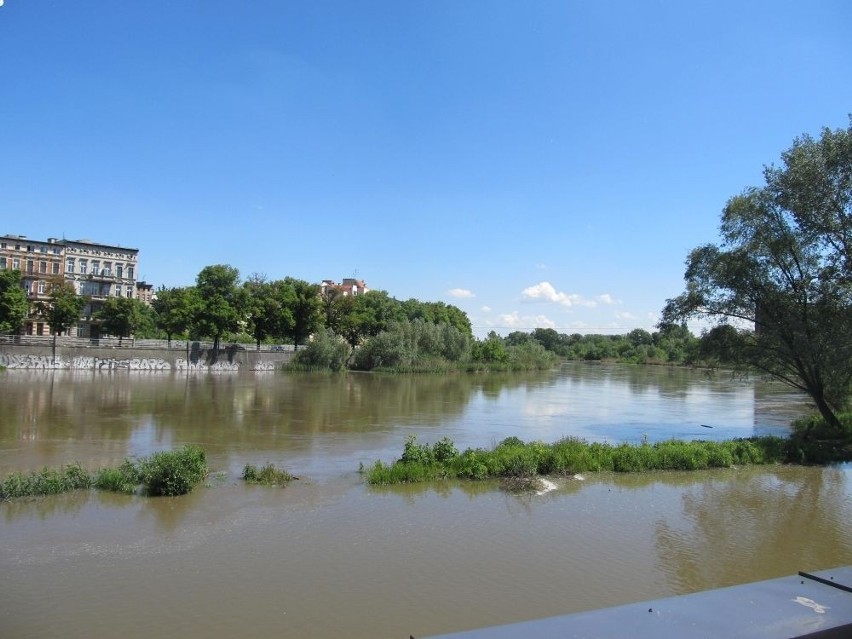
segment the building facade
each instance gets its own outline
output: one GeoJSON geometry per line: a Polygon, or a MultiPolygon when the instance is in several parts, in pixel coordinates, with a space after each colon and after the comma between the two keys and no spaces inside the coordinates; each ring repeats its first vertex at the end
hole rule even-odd
{"type": "Polygon", "coordinates": [[[8,235],[0,237],[0,270],[10,269],[20,271],[22,275],[22,285],[27,294],[30,310],[22,331],[28,335],[50,335],[50,326],[36,314],[38,302],[47,301],[50,288],[49,284],[52,278],[62,277],[62,261],[63,247],[55,238],[50,238],[45,241],[31,240],[25,236],[8,235]]]}
{"type": "Polygon", "coordinates": [[[76,326],[69,330],[69,335],[96,338],[100,336],[99,324],[94,316],[109,296],[137,298],[136,275],[138,268],[138,249],[129,248],[93,242],[88,240],[72,240],[49,238],[45,241],[32,240],[24,236],[7,235],[0,237],[0,269],[12,269],[21,271],[23,285],[30,301],[30,314],[23,328],[25,333],[31,335],[50,335],[50,326],[37,316],[37,302],[49,300],[51,280],[62,279],[72,285],[78,295],[87,296],[90,300],[76,326]]]}
{"type": "Polygon", "coordinates": [[[128,248],[92,242],[88,240],[59,240],[64,247],[65,279],[73,285],[78,295],[89,297],[90,301],[86,306],[76,328],[76,337],[100,338],[100,327],[95,315],[108,297],[136,298],[136,277],[138,257],[138,249],[128,248]]]}

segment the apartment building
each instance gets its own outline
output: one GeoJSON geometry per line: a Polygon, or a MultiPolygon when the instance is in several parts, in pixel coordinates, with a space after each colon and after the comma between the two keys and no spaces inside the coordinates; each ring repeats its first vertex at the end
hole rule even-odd
{"type": "Polygon", "coordinates": [[[90,301],[86,306],[74,332],[77,337],[100,338],[99,324],[93,318],[108,297],[121,297],[134,298],[136,294],[136,276],[138,257],[138,249],[96,243],[89,240],[59,240],[64,248],[65,280],[73,285],[78,295],[88,296],[90,301]]]}
{"type": "Polygon", "coordinates": [[[22,274],[22,285],[30,302],[30,313],[24,324],[24,332],[29,335],[50,335],[50,326],[36,314],[36,302],[48,300],[49,284],[51,278],[61,277],[63,247],[54,237],[44,241],[30,239],[25,236],[13,235],[0,236],[0,270],[19,270],[22,274]]]}
{"type": "Polygon", "coordinates": [[[89,240],[72,240],[49,238],[45,241],[32,240],[24,236],[6,235],[0,237],[0,269],[13,269],[21,271],[24,286],[31,302],[30,314],[25,323],[24,332],[31,335],[50,335],[50,327],[36,315],[36,302],[48,300],[50,279],[60,277],[72,284],[78,295],[84,295],[90,298],[77,325],[68,332],[72,335],[96,338],[100,336],[99,325],[93,317],[109,296],[136,297],[136,277],[138,257],[138,249],[129,248],[93,242],[89,240]]]}
{"type": "Polygon", "coordinates": [[[148,282],[142,281],[136,281],[136,298],[148,306],[151,306],[154,299],[154,286],[148,282]]]}

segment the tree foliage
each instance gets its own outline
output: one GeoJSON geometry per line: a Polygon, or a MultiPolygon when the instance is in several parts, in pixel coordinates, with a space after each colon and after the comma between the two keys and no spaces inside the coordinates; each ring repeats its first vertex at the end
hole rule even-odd
{"type": "Polygon", "coordinates": [[[751,188],[729,200],[722,213],[720,232],[722,244],[701,246],[689,253],[685,275],[686,292],[666,303],[662,326],[697,316],[721,322],[739,322],[737,330],[717,333],[714,343],[741,360],[808,394],[828,424],[839,424],[837,413],[848,406],[852,384],[852,167],[852,117],[848,129],[823,130],[820,139],[802,135],[782,156],[782,165],[764,169],[765,186],[751,188]],[[744,324],[754,326],[753,330],[740,327],[744,324]]]}
{"type": "Polygon", "coordinates": [[[282,300],[282,306],[290,316],[292,320],[285,334],[291,338],[295,346],[305,343],[311,334],[321,326],[322,318],[322,304],[319,285],[311,284],[304,280],[287,277],[281,282],[282,300]]]}
{"type": "Polygon", "coordinates": [[[39,302],[37,308],[40,316],[48,322],[54,335],[60,335],[65,332],[78,321],[83,310],[89,302],[89,296],[78,296],[74,287],[71,283],[66,281],[60,276],[50,280],[48,286],[48,301],[39,302]]]}
{"type": "Polygon", "coordinates": [[[29,307],[26,293],[22,286],[21,272],[17,270],[1,270],[0,275],[0,333],[17,333],[20,329],[27,316],[29,307]]]}
{"type": "Polygon", "coordinates": [[[100,321],[102,329],[111,335],[118,336],[120,344],[122,338],[130,336],[145,325],[148,320],[147,309],[144,303],[136,299],[124,297],[109,297],[104,302],[100,309],[95,315],[95,319],[100,321]]]}
{"type": "Polygon", "coordinates": [[[152,303],[155,314],[155,322],[157,327],[165,333],[170,344],[173,336],[186,334],[191,326],[196,313],[197,299],[194,287],[179,287],[169,288],[161,287],[152,303]]]}
{"type": "Polygon", "coordinates": [[[196,280],[197,302],[195,309],[194,327],[199,335],[212,337],[214,341],[214,350],[218,350],[221,337],[225,333],[239,330],[244,310],[243,293],[239,286],[239,271],[235,267],[220,264],[203,267],[196,280]]]}

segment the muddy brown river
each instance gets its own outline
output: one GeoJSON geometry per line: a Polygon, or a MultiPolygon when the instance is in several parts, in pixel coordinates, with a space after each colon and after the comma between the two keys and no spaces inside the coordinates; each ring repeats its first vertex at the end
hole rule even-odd
{"type": "Polygon", "coordinates": [[[689,438],[723,438],[785,432],[791,419],[810,410],[801,396],[766,381],[676,369],[577,364],[544,374],[432,376],[233,374],[158,374],[9,371],[0,374],[0,474],[78,461],[91,469],[193,442],[206,448],[212,473],[207,484],[186,497],[158,499],[90,492],[0,504],[0,637],[180,637],[206,639],[242,636],[311,637],[402,637],[438,634],[585,610],[852,564],[852,468],[741,468],[704,472],[631,475],[587,474],[583,480],[555,478],[556,489],[543,495],[506,493],[495,483],[451,483],[383,488],[364,486],[358,466],[398,457],[408,433],[427,443],[449,435],[459,447],[491,445],[508,436],[551,441],[570,435],[611,442],[689,438]],[[284,489],[247,486],[238,478],[244,464],[270,461],[301,477],[284,489]]]}

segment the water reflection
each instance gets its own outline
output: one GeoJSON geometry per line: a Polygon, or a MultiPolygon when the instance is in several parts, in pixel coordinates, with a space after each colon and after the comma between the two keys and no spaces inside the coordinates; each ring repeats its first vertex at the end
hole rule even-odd
{"type": "Polygon", "coordinates": [[[803,570],[827,569],[837,565],[838,557],[850,557],[852,545],[847,525],[852,513],[848,470],[841,467],[821,469],[789,467],[778,467],[771,470],[749,469],[739,471],[732,476],[711,477],[686,487],[682,496],[682,516],[660,519],[656,526],[657,546],[661,568],[676,591],[681,592],[697,587],[719,587],[748,581],[756,572],[778,577],[789,573],[791,562],[803,570]]]}
{"type": "Polygon", "coordinates": [[[676,368],[581,364],[569,364],[559,370],[529,374],[390,376],[366,374],[316,375],[189,374],[70,371],[7,371],[1,378],[3,409],[0,413],[0,473],[79,461],[90,466],[102,466],[189,442],[204,446],[219,470],[233,471],[245,463],[287,463],[298,473],[324,476],[356,470],[358,463],[397,457],[407,434],[414,433],[427,442],[449,435],[460,448],[488,446],[509,436],[553,441],[566,435],[613,442],[683,438],[721,439],[770,432],[784,434],[791,419],[809,410],[801,397],[781,386],[676,368]]]}

